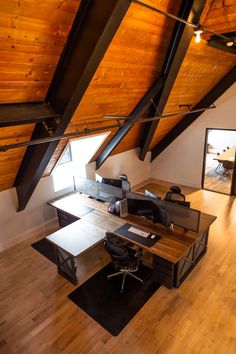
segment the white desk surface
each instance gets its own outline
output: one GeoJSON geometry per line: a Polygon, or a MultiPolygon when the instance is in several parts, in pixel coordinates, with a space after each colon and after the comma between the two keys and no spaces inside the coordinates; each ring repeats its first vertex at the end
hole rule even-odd
{"type": "Polygon", "coordinates": [[[97,244],[102,241],[105,236],[105,232],[104,228],[100,227],[85,220],[81,219],[61,229],[46,237],[48,241],[61,248],[73,256],[76,257],[80,255],[84,252],[95,246],[97,244]]]}

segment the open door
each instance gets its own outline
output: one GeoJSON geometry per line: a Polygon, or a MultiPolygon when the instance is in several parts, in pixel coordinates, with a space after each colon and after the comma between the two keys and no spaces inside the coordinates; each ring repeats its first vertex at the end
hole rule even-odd
{"type": "Polygon", "coordinates": [[[236,195],[236,169],[235,165],[236,159],[235,160],[236,148],[236,130],[213,129],[206,129],[205,148],[204,160],[203,167],[202,188],[213,191],[230,195],[236,195]]]}

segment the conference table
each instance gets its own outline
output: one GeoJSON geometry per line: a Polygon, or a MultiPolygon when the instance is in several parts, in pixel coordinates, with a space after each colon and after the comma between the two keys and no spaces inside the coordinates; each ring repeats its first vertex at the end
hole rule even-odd
{"type": "Polygon", "coordinates": [[[231,147],[219,155],[218,155],[213,159],[218,161],[220,162],[227,161],[234,162],[235,160],[235,158],[236,146],[233,146],[231,147]]]}
{"type": "Polygon", "coordinates": [[[59,224],[63,227],[52,234],[47,236],[47,240],[51,242],[55,247],[57,258],[57,268],[59,273],[75,284],[77,284],[78,280],[76,272],[76,258],[85,252],[91,251],[97,244],[102,242],[107,232],[112,233],[121,239],[130,242],[139,247],[149,252],[153,255],[153,279],[169,288],[178,287],[206,252],[207,248],[209,229],[216,217],[202,212],[200,216],[199,232],[187,231],[180,227],[175,227],[174,230],[163,230],[163,226],[158,224],[154,224],[149,220],[143,217],[132,215],[121,217],[108,213],[107,208],[110,203],[98,201],[82,194],[75,192],[47,203],[57,210],[58,214],[59,224]],[[151,246],[148,246],[139,240],[132,240],[125,234],[119,231],[126,225],[131,225],[139,231],[162,236],[161,238],[151,246]]]}

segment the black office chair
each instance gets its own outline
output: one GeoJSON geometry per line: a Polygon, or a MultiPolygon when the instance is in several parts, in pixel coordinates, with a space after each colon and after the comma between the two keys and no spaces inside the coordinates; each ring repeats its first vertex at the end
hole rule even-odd
{"type": "Polygon", "coordinates": [[[222,162],[223,172],[222,176],[226,177],[230,177],[231,175],[232,170],[233,172],[234,167],[234,163],[235,162],[226,160],[222,162]]]}
{"type": "Polygon", "coordinates": [[[128,181],[128,178],[126,174],[120,174],[119,177],[120,180],[123,180],[128,181]]]}
{"type": "Polygon", "coordinates": [[[104,245],[106,250],[109,254],[112,260],[113,267],[117,271],[112,274],[107,276],[107,279],[110,279],[119,275],[123,275],[122,279],[122,283],[121,287],[120,292],[123,293],[125,281],[127,276],[128,275],[138,280],[143,284],[143,280],[132,273],[136,272],[138,269],[140,256],[141,254],[139,251],[135,254],[130,252],[132,251],[128,247],[122,246],[115,242],[113,233],[106,233],[106,236],[104,240],[104,245]]]}
{"type": "Polygon", "coordinates": [[[171,202],[178,201],[185,201],[185,197],[184,194],[181,193],[181,188],[178,186],[171,186],[170,189],[171,190],[167,192],[165,197],[164,200],[167,201],[171,202]]]}
{"type": "MultiPolygon", "coordinates": [[[[220,176],[223,172],[222,167],[222,161],[221,160],[217,160],[218,162],[218,164],[216,168],[215,169],[215,173],[219,174],[220,176]]],[[[217,156],[221,155],[219,154],[221,153],[217,152],[217,156]]]]}

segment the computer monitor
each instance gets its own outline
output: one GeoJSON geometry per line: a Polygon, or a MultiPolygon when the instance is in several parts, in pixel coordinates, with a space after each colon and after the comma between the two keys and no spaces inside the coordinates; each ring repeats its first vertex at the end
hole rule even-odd
{"type": "Polygon", "coordinates": [[[169,202],[183,206],[190,208],[190,202],[188,201],[174,200],[167,200],[165,201],[169,202]]]}
{"type": "Polygon", "coordinates": [[[127,209],[128,213],[145,217],[152,220],[153,223],[157,223],[162,225],[168,228],[170,223],[170,218],[168,212],[163,208],[154,204],[151,200],[147,200],[137,199],[127,198],[127,209]]]}
{"type": "Polygon", "coordinates": [[[102,181],[103,177],[96,173],[95,174],[95,178],[96,182],[102,183],[102,181]]]}
{"type": "Polygon", "coordinates": [[[145,196],[155,199],[160,199],[162,198],[158,195],[146,189],[145,188],[144,194],[145,196]]]}
{"type": "Polygon", "coordinates": [[[129,192],[131,190],[131,186],[129,181],[125,180],[121,180],[122,182],[122,190],[126,192],[129,192]]]}
{"type": "Polygon", "coordinates": [[[113,186],[118,188],[122,188],[122,180],[118,179],[110,178],[104,178],[103,176],[102,181],[102,183],[113,186]]]}

